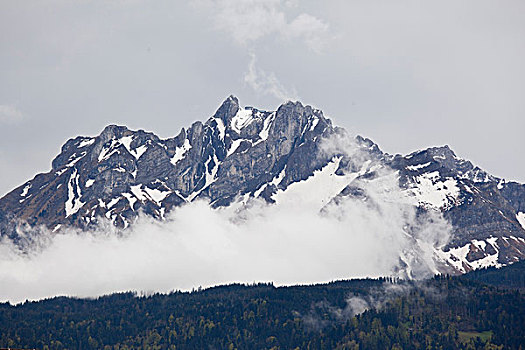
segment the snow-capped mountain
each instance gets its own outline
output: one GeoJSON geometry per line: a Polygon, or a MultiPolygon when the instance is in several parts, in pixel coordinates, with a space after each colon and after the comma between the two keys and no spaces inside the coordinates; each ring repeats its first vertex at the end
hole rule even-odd
{"type": "Polygon", "coordinates": [[[105,218],[118,227],[127,228],[141,212],[161,220],[173,208],[200,198],[208,200],[213,207],[223,207],[257,198],[273,203],[278,202],[292,192],[303,191],[305,196],[317,202],[320,209],[342,196],[359,196],[358,180],[379,176],[380,169],[392,169],[403,193],[402,200],[418,207],[420,211],[439,210],[453,226],[452,239],[444,249],[436,251],[436,257],[448,265],[448,271],[463,272],[489,265],[504,265],[525,258],[525,185],[496,178],[455,155],[447,146],[427,149],[404,156],[385,154],[371,140],[356,136],[352,141],[353,152],[346,152],[332,145],[332,140],[346,134],[344,130],[333,126],[320,110],[294,102],[288,102],[271,112],[240,106],[237,98],[230,96],[205,123],[196,122],[173,138],[163,139],[142,130],[132,131],[123,126],[108,125],[97,137],[79,137],[68,140],[52,163],[51,171],[36,176],[0,199],[0,233],[16,240],[21,225],[44,226],[55,233],[68,226],[87,228],[105,218]]]}
{"type": "Polygon", "coordinates": [[[438,254],[457,270],[463,272],[486,266],[501,266],[525,258],[525,185],[496,178],[466,160],[458,158],[448,146],[444,146],[418,151],[406,156],[395,155],[389,164],[392,168],[399,170],[401,186],[420,208],[440,210],[453,227],[452,238],[445,250],[438,254]]]}

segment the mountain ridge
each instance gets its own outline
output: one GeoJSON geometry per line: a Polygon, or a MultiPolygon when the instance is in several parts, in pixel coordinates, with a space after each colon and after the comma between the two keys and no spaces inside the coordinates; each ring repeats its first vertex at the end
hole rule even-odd
{"type": "Polygon", "coordinates": [[[358,135],[352,138],[353,153],[349,155],[328,146],[326,141],[349,136],[345,129],[335,126],[320,110],[298,102],[287,101],[274,111],[265,111],[250,107],[241,107],[237,98],[231,94],[205,122],[196,121],[173,137],[164,139],[143,130],[133,131],[124,126],[108,125],[95,137],[80,136],[67,140],[53,161],[50,172],[38,174],[0,199],[0,234],[16,239],[22,222],[34,227],[43,225],[54,233],[69,225],[88,229],[104,218],[121,228],[129,227],[140,211],[159,220],[175,208],[198,199],[207,199],[214,208],[229,206],[234,202],[258,198],[270,203],[293,184],[311,181],[315,174],[330,166],[329,173],[324,181],[339,184],[332,188],[336,196],[356,196],[360,191],[354,180],[374,177],[380,168],[394,169],[407,202],[423,211],[438,210],[454,227],[453,236],[445,251],[436,252],[455,272],[466,272],[478,267],[504,265],[525,258],[525,185],[492,176],[469,161],[459,158],[447,145],[415,151],[405,156],[385,153],[371,140],[358,135]]]}

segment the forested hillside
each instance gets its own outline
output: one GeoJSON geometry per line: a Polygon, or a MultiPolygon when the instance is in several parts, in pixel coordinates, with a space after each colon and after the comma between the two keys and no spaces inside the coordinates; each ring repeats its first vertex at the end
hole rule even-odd
{"type": "Polygon", "coordinates": [[[525,289],[525,261],[521,261],[513,264],[502,269],[501,268],[489,267],[484,269],[476,270],[468,274],[464,275],[464,278],[475,280],[488,284],[504,288],[516,288],[525,289]]]}
{"type": "MultiPolygon", "coordinates": [[[[80,299],[61,297],[18,305],[0,304],[0,347],[19,347],[45,349],[310,349],[518,349],[524,344],[525,304],[524,294],[517,289],[499,288],[474,281],[481,273],[465,277],[439,277],[423,282],[393,281],[389,279],[340,281],[327,284],[308,286],[278,287],[268,284],[223,286],[190,292],[174,292],[168,295],[138,296],[132,293],[115,294],[94,299],[80,299]]],[[[505,274],[508,267],[494,272],[505,274]]]]}

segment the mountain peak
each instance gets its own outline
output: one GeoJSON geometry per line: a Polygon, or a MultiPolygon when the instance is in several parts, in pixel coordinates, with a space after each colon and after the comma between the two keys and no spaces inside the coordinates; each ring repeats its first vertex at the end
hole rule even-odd
{"type": "Polygon", "coordinates": [[[430,153],[434,156],[439,156],[448,158],[453,157],[451,158],[456,158],[456,156],[453,150],[447,145],[442,145],[444,146],[440,146],[432,147],[427,149],[429,153],[430,153]]]}
{"type": "Polygon", "coordinates": [[[112,124],[106,126],[103,130],[100,135],[101,141],[104,143],[112,139],[123,137],[126,132],[130,132],[130,130],[125,126],[123,126],[112,124]]]}
{"type": "Polygon", "coordinates": [[[299,111],[301,112],[306,109],[313,110],[312,106],[307,105],[303,105],[300,101],[294,101],[288,100],[282,104],[278,107],[277,112],[278,112],[282,110],[299,111]]]}
{"type": "Polygon", "coordinates": [[[238,104],[238,102],[239,102],[237,97],[235,95],[231,94],[230,94],[224,102],[228,101],[232,101],[238,104]]]}
{"type": "Polygon", "coordinates": [[[233,117],[235,116],[240,108],[238,98],[233,95],[231,95],[225,99],[218,109],[214,115],[214,117],[222,120],[226,126],[228,125],[233,117]]]}

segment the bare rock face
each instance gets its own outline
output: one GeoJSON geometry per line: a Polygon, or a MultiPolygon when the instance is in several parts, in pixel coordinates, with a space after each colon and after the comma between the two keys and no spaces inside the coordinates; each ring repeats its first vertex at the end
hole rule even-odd
{"type": "MultiPolygon", "coordinates": [[[[353,140],[358,151],[349,155],[326,146],[326,141],[345,133],[343,129],[333,126],[320,110],[294,102],[287,102],[274,111],[262,111],[252,107],[241,107],[237,98],[231,95],[205,123],[197,121],[173,138],[163,139],[143,130],[133,131],[123,126],[109,125],[97,137],[78,137],[68,140],[52,163],[49,173],[39,174],[0,199],[0,234],[16,239],[20,225],[43,227],[55,232],[66,226],[88,228],[105,218],[118,227],[127,228],[140,212],[162,220],[173,208],[200,198],[208,200],[213,207],[229,206],[234,201],[261,198],[272,204],[278,191],[286,191],[291,184],[311,179],[314,173],[337,161],[332,175],[336,178],[345,174],[345,169],[359,174],[360,178],[377,176],[378,167],[393,169],[399,178],[399,184],[406,198],[421,211],[440,210],[453,227],[453,238],[443,252],[438,252],[454,271],[462,272],[489,265],[503,265],[525,258],[525,185],[496,178],[466,160],[458,158],[448,146],[430,148],[404,156],[386,154],[371,140],[358,136],[353,140]]],[[[363,192],[351,180],[336,196],[362,196],[363,192]]]]}

